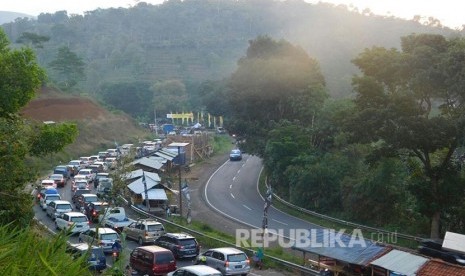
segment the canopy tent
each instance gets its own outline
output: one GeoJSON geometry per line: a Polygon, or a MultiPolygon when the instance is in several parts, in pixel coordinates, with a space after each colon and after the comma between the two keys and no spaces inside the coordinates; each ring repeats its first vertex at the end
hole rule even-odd
{"type": "Polygon", "coordinates": [[[408,276],[412,275],[416,275],[417,271],[430,259],[399,250],[393,249],[388,253],[370,263],[372,265],[381,267],[396,273],[396,275],[404,275],[408,276]]]}
{"type": "MultiPolygon", "coordinates": [[[[147,191],[149,201],[150,200],[158,200],[167,201],[168,199],[166,193],[164,189],[151,189],[147,191]]],[[[145,193],[142,193],[142,199],[146,200],[145,199],[145,193]]]]}
{"type": "Polygon", "coordinates": [[[157,173],[144,171],[141,169],[137,169],[126,174],[124,178],[127,180],[134,180],[132,179],[141,178],[145,173],[145,177],[157,182],[160,182],[161,180],[161,179],[157,173]]]}
{"type": "Polygon", "coordinates": [[[339,234],[330,231],[329,229],[311,229],[308,239],[313,242],[308,246],[303,247],[301,246],[294,246],[293,248],[300,251],[307,252],[331,258],[340,261],[351,264],[366,266],[374,259],[388,250],[386,247],[378,245],[369,240],[364,239],[361,235],[349,235],[345,234],[337,236],[339,234]]]}
{"type": "Polygon", "coordinates": [[[162,163],[154,159],[143,157],[141,158],[136,160],[131,163],[131,164],[136,165],[141,165],[152,169],[159,170],[163,165],[162,163]]]}
{"type": "Polygon", "coordinates": [[[145,179],[146,184],[144,185],[143,179],[141,178],[139,178],[131,183],[127,186],[130,190],[136,194],[143,194],[145,191],[145,189],[149,190],[159,184],[159,181],[156,181],[151,178],[146,176],[145,179]]]}

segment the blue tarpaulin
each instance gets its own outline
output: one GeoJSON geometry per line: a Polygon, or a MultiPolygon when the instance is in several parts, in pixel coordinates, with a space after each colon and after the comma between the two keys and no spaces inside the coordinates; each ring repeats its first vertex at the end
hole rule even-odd
{"type": "Polygon", "coordinates": [[[308,239],[311,241],[310,245],[303,246],[296,242],[293,248],[300,251],[313,253],[318,255],[327,257],[347,263],[366,266],[375,258],[380,255],[388,249],[386,247],[378,245],[370,240],[364,239],[360,232],[344,234],[326,229],[311,229],[308,239]]]}

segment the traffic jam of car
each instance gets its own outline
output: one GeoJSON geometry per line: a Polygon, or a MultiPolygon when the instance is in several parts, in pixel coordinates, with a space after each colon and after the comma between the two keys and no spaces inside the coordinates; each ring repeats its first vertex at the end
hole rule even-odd
{"type": "MultiPolygon", "coordinates": [[[[37,203],[49,218],[56,231],[65,231],[70,237],[68,244],[67,252],[74,256],[89,254],[87,265],[90,270],[102,271],[113,265],[111,260],[118,261],[121,250],[126,249],[128,259],[126,268],[131,271],[133,275],[157,275],[161,274],[178,275],[247,275],[250,271],[250,261],[245,253],[234,248],[223,248],[203,249],[204,253],[195,237],[185,233],[167,233],[162,223],[154,219],[131,219],[127,216],[124,207],[113,206],[108,202],[109,196],[112,192],[113,185],[112,173],[122,152],[118,149],[109,149],[94,155],[73,160],[66,165],[60,165],[55,167],[47,179],[42,179],[37,187],[36,195],[37,203]],[[134,244],[129,247],[130,242],[134,244]]],[[[239,156],[231,159],[241,160],[239,156]]]]}

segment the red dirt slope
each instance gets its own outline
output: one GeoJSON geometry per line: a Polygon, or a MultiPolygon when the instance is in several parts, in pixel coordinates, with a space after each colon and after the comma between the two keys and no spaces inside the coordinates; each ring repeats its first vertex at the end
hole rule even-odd
{"type": "Polygon", "coordinates": [[[108,111],[107,111],[96,104],[89,99],[81,97],[62,97],[56,97],[54,92],[47,90],[42,90],[39,97],[31,101],[21,112],[26,117],[41,121],[55,121],[57,122],[90,119],[98,120],[107,115],[108,115],[108,111]]]}

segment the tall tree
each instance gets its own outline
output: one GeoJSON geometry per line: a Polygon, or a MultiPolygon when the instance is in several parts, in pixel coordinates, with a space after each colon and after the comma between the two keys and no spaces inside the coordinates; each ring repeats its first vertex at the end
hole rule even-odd
{"type": "Polygon", "coordinates": [[[58,52],[54,60],[49,63],[49,66],[53,69],[58,72],[59,76],[58,80],[61,88],[67,90],[73,87],[80,81],[85,79],[85,71],[84,73],[85,64],[82,59],[75,53],[70,50],[68,46],[63,46],[58,49],[58,52]]]}
{"type": "Polygon", "coordinates": [[[162,115],[173,112],[178,112],[189,111],[188,97],[185,86],[183,82],[179,80],[167,80],[165,81],[160,81],[155,83],[151,88],[153,92],[153,102],[157,113],[162,115]]]}
{"type": "Polygon", "coordinates": [[[36,88],[40,85],[45,76],[44,72],[35,61],[35,56],[32,50],[28,48],[14,51],[9,49],[9,41],[4,33],[0,28],[0,77],[0,117],[7,117],[15,113],[34,97],[36,88]]]}
{"type": "Polygon", "coordinates": [[[33,202],[30,195],[25,188],[30,181],[34,181],[35,169],[33,165],[27,163],[26,159],[31,155],[39,155],[56,151],[66,144],[71,142],[74,136],[68,132],[51,133],[43,132],[35,133],[32,121],[27,123],[18,115],[19,110],[27,104],[34,96],[44,76],[43,70],[39,67],[31,50],[27,48],[12,51],[9,47],[9,42],[0,28],[0,85],[0,205],[0,224],[4,225],[11,223],[17,226],[23,227],[29,224],[33,216],[32,206],[33,202]],[[46,143],[37,143],[42,147],[34,147],[32,140],[43,141],[42,135],[54,141],[53,145],[46,143]]]}
{"type": "Polygon", "coordinates": [[[250,41],[246,56],[240,59],[238,63],[238,68],[232,75],[229,82],[230,91],[227,95],[231,113],[231,119],[228,124],[228,129],[242,138],[246,141],[244,145],[249,152],[263,156],[268,131],[272,128],[272,122],[283,120],[293,121],[298,120],[303,124],[311,124],[312,118],[325,99],[325,93],[323,92],[324,80],[316,60],[310,58],[302,48],[293,45],[286,41],[275,41],[269,37],[259,37],[254,40],[250,41]]]}
{"type": "Polygon", "coordinates": [[[459,174],[459,168],[454,161],[453,155],[458,146],[462,145],[465,132],[465,40],[461,39],[446,40],[443,36],[422,34],[402,37],[402,51],[377,47],[367,49],[353,60],[363,74],[353,78],[353,85],[357,95],[355,101],[357,110],[352,121],[348,125],[355,141],[371,143],[376,148],[374,156],[399,156],[409,161],[412,175],[411,188],[417,200],[419,210],[431,219],[431,238],[437,238],[440,234],[440,217],[448,208],[461,202],[465,193],[465,183],[459,174]]]}
{"type": "Polygon", "coordinates": [[[35,33],[25,32],[21,34],[21,35],[17,40],[16,42],[19,43],[23,43],[27,45],[33,46],[37,48],[43,48],[43,43],[49,41],[51,37],[39,35],[35,33]]]}

